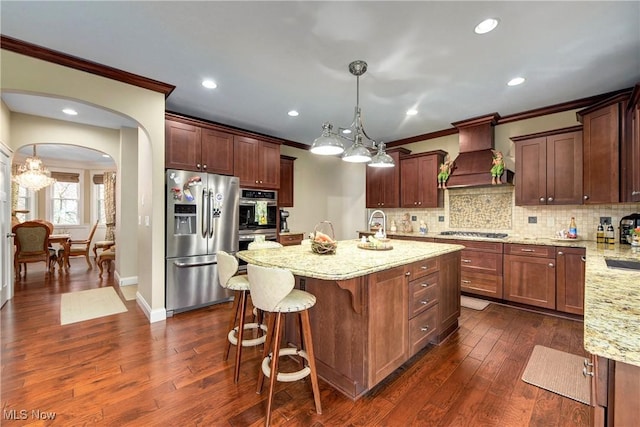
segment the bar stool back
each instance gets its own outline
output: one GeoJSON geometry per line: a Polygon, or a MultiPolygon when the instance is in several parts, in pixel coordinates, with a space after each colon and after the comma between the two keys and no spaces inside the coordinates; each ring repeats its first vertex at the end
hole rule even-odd
{"type": "Polygon", "coordinates": [[[310,375],[316,410],[318,414],[322,413],[316,369],[308,310],[316,304],[316,298],[312,294],[298,289],[294,289],[295,281],[293,274],[288,270],[275,268],[270,268],[249,264],[247,268],[249,279],[252,302],[258,309],[271,313],[267,330],[267,338],[264,349],[262,366],[258,378],[257,393],[261,392],[265,374],[270,379],[270,383],[265,426],[269,426],[272,410],[272,404],[276,380],[283,382],[297,381],[310,375]],[[288,347],[280,349],[280,344],[282,332],[282,315],[288,313],[298,313],[302,330],[300,334],[303,349],[292,348],[288,347]],[[278,359],[280,355],[298,355],[306,362],[305,366],[299,371],[288,373],[278,372],[278,359]]]}
{"type": "Polygon", "coordinates": [[[238,382],[239,376],[242,348],[260,345],[264,343],[266,339],[266,334],[264,333],[253,339],[244,339],[244,330],[259,330],[266,331],[266,326],[259,323],[246,323],[245,318],[247,303],[247,295],[249,291],[249,282],[246,275],[236,275],[238,268],[238,260],[233,256],[223,251],[219,251],[217,254],[219,285],[234,292],[234,298],[232,310],[232,316],[230,320],[228,330],[228,338],[223,356],[223,360],[227,360],[231,345],[232,344],[236,346],[236,356],[234,372],[234,383],[238,382]]]}

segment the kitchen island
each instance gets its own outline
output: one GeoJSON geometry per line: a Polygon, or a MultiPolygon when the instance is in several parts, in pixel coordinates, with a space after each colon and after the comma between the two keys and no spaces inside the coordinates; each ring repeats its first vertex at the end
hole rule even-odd
{"type": "MultiPolygon", "coordinates": [[[[318,303],[310,310],[311,323],[318,375],[353,400],[358,399],[430,343],[439,343],[458,328],[458,319],[460,312],[460,252],[464,246],[452,244],[391,240],[392,250],[370,250],[358,248],[359,240],[339,241],[334,255],[320,255],[312,253],[309,244],[272,249],[237,252],[239,258],[251,264],[289,269],[296,277],[296,286],[315,295],[318,303]]],[[[292,328],[287,328],[287,342],[298,342],[292,328]]]]}

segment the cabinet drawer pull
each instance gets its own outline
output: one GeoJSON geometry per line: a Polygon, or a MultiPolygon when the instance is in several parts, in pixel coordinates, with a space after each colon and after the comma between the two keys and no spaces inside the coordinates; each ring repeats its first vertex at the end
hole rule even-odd
{"type": "Polygon", "coordinates": [[[521,252],[535,252],[535,249],[527,249],[523,248],[522,247],[521,252]]]}
{"type": "Polygon", "coordinates": [[[582,371],[583,376],[585,377],[589,376],[593,377],[594,375],[593,371],[588,371],[586,366],[585,366],[582,371]]]}
{"type": "Polygon", "coordinates": [[[411,271],[410,273],[409,271],[405,273],[405,276],[410,276],[411,275],[411,271]]]}
{"type": "Polygon", "coordinates": [[[462,280],[462,283],[466,284],[470,284],[472,282],[469,280],[462,280]]]}
{"type": "Polygon", "coordinates": [[[429,284],[427,283],[422,283],[421,286],[422,287],[424,288],[429,286],[429,284]]]}
{"type": "Polygon", "coordinates": [[[586,257],[584,256],[582,256],[581,259],[583,262],[586,262],[586,257]]]}
{"type": "Polygon", "coordinates": [[[469,259],[462,259],[462,262],[465,263],[470,263],[473,262],[469,259]]]}
{"type": "Polygon", "coordinates": [[[425,332],[429,331],[430,327],[431,326],[426,325],[426,326],[421,327],[421,331],[425,332]]]}
{"type": "Polygon", "coordinates": [[[419,267],[423,270],[427,270],[429,268],[428,265],[423,266],[419,267]]]}
{"type": "Polygon", "coordinates": [[[586,367],[590,367],[594,366],[593,363],[590,362],[588,358],[587,360],[585,357],[583,364],[586,367]]]}
{"type": "Polygon", "coordinates": [[[422,305],[426,305],[430,302],[429,301],[427,298],[426,300],[422,300],[421,303],[422,305]]]}
{"type": "Polygon", "coordinates": [[[539,201],[542,203],[546,202],[545,201],[545,198],[544,197],[540,197],[539,201]]]}
{"type": "Polygon", "coordinates": [[[548,265],[551,269],[552,267],[553,269],[554,265],[553,263],[549,263],[548,265]]]}
{"type": "Polygon", "coordinates": [[[560,255],[564,255],[565,254],[561,251],[559,251],[558,254],[558,255],[562,256],[560,255]]]}

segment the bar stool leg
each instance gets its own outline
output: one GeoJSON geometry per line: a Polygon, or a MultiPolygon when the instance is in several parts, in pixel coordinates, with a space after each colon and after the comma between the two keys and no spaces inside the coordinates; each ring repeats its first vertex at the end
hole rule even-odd
{"type": "Polygon", "coordinates": [[[239,379],[239,375],[244,335],[244,329],[246,312],[247,300],[247,291],[241,291],[239,307],[240,311],[239,322],[237,335],[236,355],[236,359],[234,373],[234,383],[237,383],[239,379]]]}
{"type": "MultiPolygon", "coordinates": [[[[235,327],[235,323],[238,315],[238,311],[240,299],[239,291],[236,291],[234,297],[232,308],[232,312],[233,314],[229,322],[228,326],[227,331],[231,331],[235,327]]],[[[223,359],[225,362],[228,358],[228,355],[230,351],[231,343],[227,338],[227,341],[223,355],[223,359]]]]}
{"type": "Polygon", "coordinates": [[[311,372],[310,374],[316,410],[317,414],[322,414],[319,386],[318,381],[312,339],[311,328],[308,310],[304,310],[300,315],[302,323],[302,332],[304,347],[303,347],[307,354],[309,367],[311,372]]]}
{"type": "Polygon", "coordinates": [[[273,398],[278,372],[279,348],[282,320],[282,313],[278,312],[275,315],[275,330],[273,336],[274,338],[270,371],[270,382],[268,399],[267,412],[265,422],[266,427],[270,426],[270,421],[272,409],[273,398]]]}
{"type": "MultiPolygon", "coordinates": [[[[266,339],[264,345],[262,360],[267,357],[270,351],[272,346],[275,324],[276,317],[274,313],[269,313],[267,327],[266,339]]],[[[260,366],[256,392],[257,394],[261,393],[264,381],[264,373],[260,366]]]]}

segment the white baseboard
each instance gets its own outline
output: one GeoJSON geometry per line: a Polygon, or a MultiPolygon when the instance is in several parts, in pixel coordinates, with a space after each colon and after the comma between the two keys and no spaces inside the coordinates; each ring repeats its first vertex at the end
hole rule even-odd
{"type": "Polygon", "coordinates": [[[143,311],[145,315],[149,320],[150,323],[166,320],[166,309],[162,308],[153,310],[138,291],[136,294],[136,301],[143,311]]]}
{"type": "Polygon", "coordinates": [[[120,286],[125,286],[136,285],[138,284],[138,280],[137,276],[125,277],[123,278],[118,275],[116,277],[120,286]]]}

